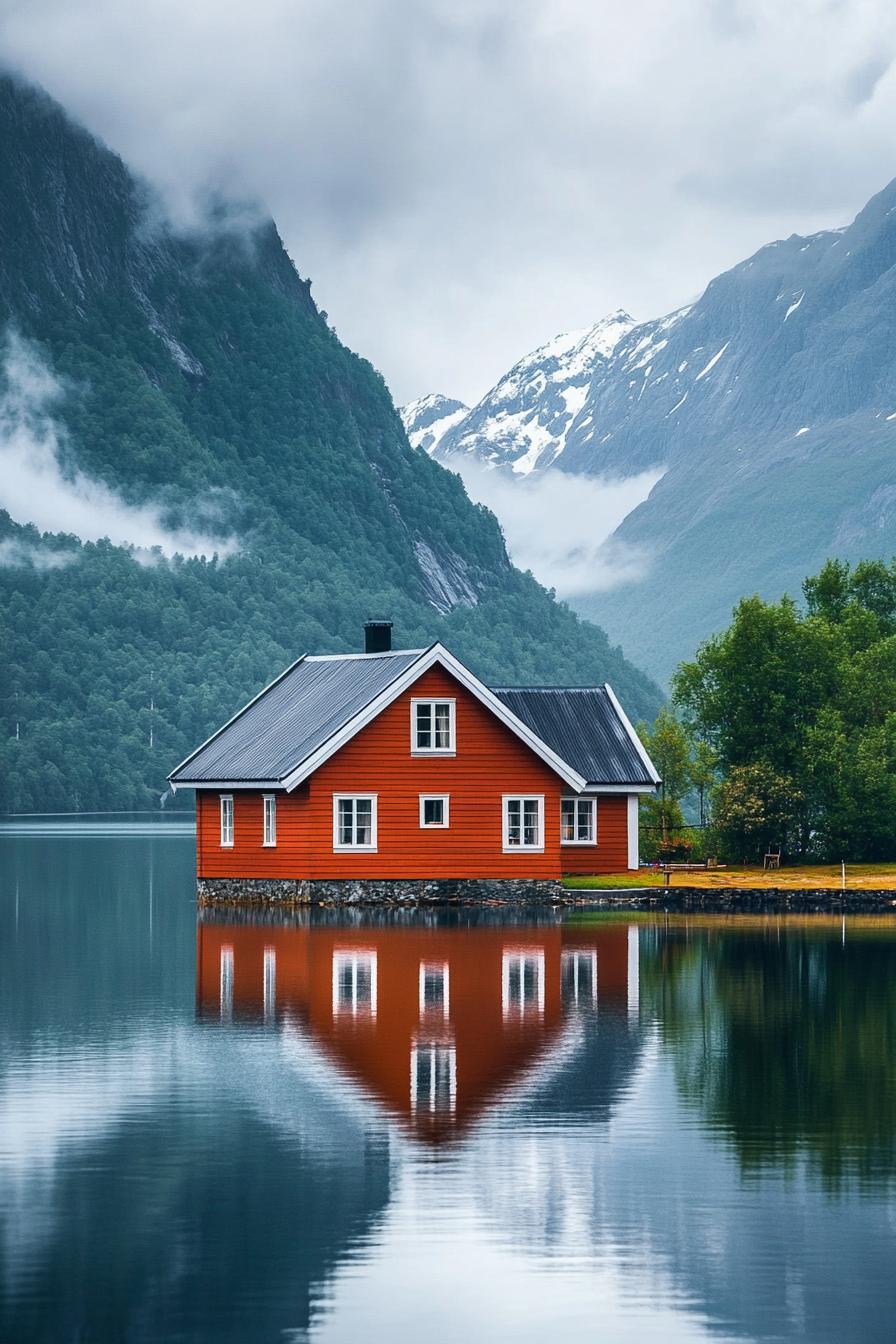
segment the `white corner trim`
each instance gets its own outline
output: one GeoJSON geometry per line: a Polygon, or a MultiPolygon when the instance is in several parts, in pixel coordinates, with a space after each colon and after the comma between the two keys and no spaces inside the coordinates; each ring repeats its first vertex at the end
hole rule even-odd
{"type": "Polygon", "coordinates": [[[640,739],[617,698],[610,685],[605,683],[604,688],[619,718],[655,785],[660,783],[661,779],[640,739]]]}
{"type": "Polygon", "coordinates": [[[639,795],[635,793],[628,794],[627,816],[628,870],[637,870],[639,866],[639,795]]]}

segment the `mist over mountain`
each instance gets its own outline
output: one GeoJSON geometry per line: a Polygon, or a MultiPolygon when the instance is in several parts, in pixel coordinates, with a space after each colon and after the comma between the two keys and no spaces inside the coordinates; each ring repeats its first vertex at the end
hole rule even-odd
{"type": "Polygon", "coordinates": [[[798,593],[803,576],[817,571],[825,557],[890,556],[896,549],[896,303],[896,184],[890,184],[845,228],[774,242],[710,283],[697,302],[659,320],[630,326],[589,372],[587,387],[568,422],[556,415],[558,386],[565,374],[549,370],[539,352],[528,357],[440,441],[434,450],[441,457],[455,447],[513,476],[560,473],[616,481],[652,471],[659,477],[647,497],[625,517],[608,543],[646,558],[637,580],[573,599],[578,609],[602,623],[643,666],[662,679],[709,634],[727,623],[733,603],[744,593],[798,593]],[[514,387],[517,370],[530,368],[526,397],[514,405],[500,390],[514,387]]]}
{"type": "Polygon", "coordinates": [[[660,693],[596,631],[510,564],[494,515],[470,502],[458,478],[410,446],[381,375],[341,344],[290,260],[271,220],[252,225],[219,203],[202,231],[177,234],[164,221],[146,187],[44,94],[8,76],[0,79],[0,633],[3,734],[0,738],[0,811],[142,806],[155,801],[173,764],[300,652],[358,649],[365,617],[390,616],[402,646],[421,646],[441,637],[486,680],[612,682],[635,716],[657,708],[660,693]]]}

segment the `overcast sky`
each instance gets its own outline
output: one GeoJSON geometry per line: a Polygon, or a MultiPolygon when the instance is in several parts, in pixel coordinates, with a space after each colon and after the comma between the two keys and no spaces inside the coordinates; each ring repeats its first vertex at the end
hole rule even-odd
{"type": "Polygon", "coordinates": [[[696,294],[713,275],[775,237],[845,223],[896,171],[896,4],[888,0],[411,0],[0,0],[0,55],[39,82],[129,161],[164,188],[173,209],[187,215],[194,192],[215,187],[265,200],[294,259],[342,338],[381,368],[398,402],[435,390],[474,401],[521,355],[559,331],[587,325],[617,306],[643,319],[669,310],[696,294]]]}

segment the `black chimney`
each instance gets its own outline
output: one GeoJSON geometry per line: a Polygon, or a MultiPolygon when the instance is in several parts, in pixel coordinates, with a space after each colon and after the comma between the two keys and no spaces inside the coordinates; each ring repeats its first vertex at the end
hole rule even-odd
{"type": "Polygon", "coordinates": [[[391,651],[392,639],[392,621],[367,621],[364,626],[365,642],[365,653],[372,654],[387,653],[391,651]]]}

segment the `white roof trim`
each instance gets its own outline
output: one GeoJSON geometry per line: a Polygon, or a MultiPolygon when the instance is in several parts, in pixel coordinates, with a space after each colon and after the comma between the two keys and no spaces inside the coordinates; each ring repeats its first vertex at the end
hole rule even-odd
{"type": "Polygon", "coordinates": [[[604,688],[620,720],[628,734],[630,739],[655,785],[661,784],[661,779],[641,741],[611,687],[607,682],[604,688]]]}
{"type": "MultiPolygon", "coordinates": [[[[279,674],[255,696],[235,713],[227,722],[214,732],[199,746],[195,749],[177,766],[170,773],[166,778],[175,790],[177,786],[173,781],[173,777],[181,770],[208,745],[241,716],[255,703],[302,662],[306,659],[307,655],[302,655],[279,674]]],[[[183,787],[195,787],[192,783],[183,787]]]]}
{"type": "Polygon", "coordinates": [[[283,784],[289,792],[316,770],[435,664],[439,663],[448,671],[571,787],[579,793],[585,789],[587,780],[556,754],[440,643],[436,643],[400,674],[365,707],[283,779],[283,784]]]}

